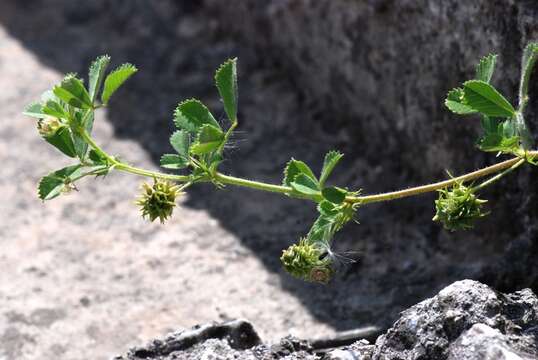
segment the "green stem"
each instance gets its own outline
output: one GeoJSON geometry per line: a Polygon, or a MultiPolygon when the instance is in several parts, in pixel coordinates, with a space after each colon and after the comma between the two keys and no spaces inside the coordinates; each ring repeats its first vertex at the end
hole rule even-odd
{"type": "MultiPolygon", "coordinates": [[[[450,186],[458,182],[462,182],[474,180],[506,169],[511,167],[522,160],[527,161],[518,157],[513,158],[466,174],[443,181],[402,190],[372,195],[352,197],[354,196],[346,197],[346,201],[352,203],[360,203],[364,204],[369,203],[387,201],[421,194],[436,191],[450,186]]],[[[530,151],[526,153],[527,159],[532,159],[538,156],[538,151],[530,151]]]]}
{"type": "Polygon", "coordinates": [[[91,137],[85,129],[79,129],[79,134],[92,148],[95,151],[102,157],[106,159],[115,169],[126,172],[141,176],[168,180],[182,182],[186,182],[191,180],[190,176],[168,174],[146,170],[141,168],[135,167],[119,161],[104,151],[91,137]]]}
{"type": "Polygon", "coordinates": [[[513,171],[526,162],[525,158],[520,160],[512,166],[498,174],[487,180],[478,185],[473,188],[473,192],[476,191],[480,190],[494,183],[506,175],[513,171]]]}
{"type": "MultiPolygon", "coordinates": [[[[496,181],[503,176],[512,171],[527,161],[538,157],[538,151],[527,151],[524,159],[517,157],[450,179],[434,183],[396,191],[364,196],[347,196],[345,200],[348,203],[358,203],[363,204],[387,201],[421,194],[436,191],[450,186],[458,182],[465,182],[481,178],[500,171],[507,170],[477,186],[480,189],[496,181]]],[[[191,176],[177,175],[156,172],[134,167],[119,161],[102,150],[85,130],[81,129],[80,134],[89,145],[101,156],[107,159],[115,169],[141,176],[180,182],[189,182],[193,180],[191,176]]],[[[250,188],[270,192],[283,194],[297,198],[313,200],[317,197],[316,195],[310,196],[295,193],[291,187],[283,186],[235,177],[216,172],[213,179],[225,184],[230,185],[250,188]]],[[[212,179],[204,179],[198,181],[211,181],[212,179]]],[[[236,126],[233,123],[231,130],[236,126]]],[[[231,133],[230,128],[227,133],[231,133]]]]}

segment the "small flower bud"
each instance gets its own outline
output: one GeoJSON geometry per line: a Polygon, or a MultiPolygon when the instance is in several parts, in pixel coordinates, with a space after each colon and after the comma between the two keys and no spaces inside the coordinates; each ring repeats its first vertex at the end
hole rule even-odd
{"type": "Polygon", "coordinates": [[[466,230],[472,228],[474,221],[487,215],[487,213],[482,213],[482,205],[488,201],[479,199],[474,193],[472,188],[467,187],[460,183],[456,183],[451,189],[447,189],[439,190],[439,198],[435,201],[436,213],[432,220],[442,222],[445,229],[452,231],[461,230],[466,230]]]}
{"type": "Polygon", "coordinates": [[[46,117],[44,118],[39,120],[37,124],[38,131],[40,135],[46,138],[52,136],[63,126],[58,118],[52,117],[46,117]]]}
{"type": "Polygon", "coordinates": [[[176,197],[182,194],[179,190],[179,187],[167,181],[155,180],[153,185],[151,186],[146,183],[142,184],[142,193],[136,204],[141,207],[142,216],[146,218],[146,217],[153,221],[158,218],[162,224],[172,215],[175,204],[176,197]]]}
{"type": "Polygon", "coordinates": [[[333,272],[329,261],[325,259],[321,259],[322,253],[318,247],[308,242],[304,239],[301,239],[299,243],[292,245],[286,250],[284,250],[280,259],[286,271],[295,277],[308,281],[323,283],[328,283],[333,272]]]}

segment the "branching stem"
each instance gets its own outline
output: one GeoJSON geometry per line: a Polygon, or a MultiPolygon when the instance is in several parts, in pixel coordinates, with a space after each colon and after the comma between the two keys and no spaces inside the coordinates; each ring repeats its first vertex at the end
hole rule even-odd
{"type": "MultiPolygon", "coordinates": [[[[527,161],[538,157],[538,151],[528,151],[525,155],[525,159],[517,157],[456,177],[447,180],[396,191],[364,196],[347,196],[345,201],[349,203],[358,203],[363,204],[387,201],[421,194],[436,191],[450,186],[458,182],[464,182],[478,179],[494,173],[502,172],[474,188],[478,190],[496,181],[508,173],[520,166],[527,161]]],[[[91,137],[83,128],[79,133],[89,145],[101,156],[107,159],[113,168],[117,170],[141,176],[167,180],[190,184],[193,180],[191,176],[177,175],[169,174],[147,170],[129,165],[118,160],[104,151],[91,137]]],[[[243,187],[286,195],[297,198],[313,200],[320,194],[310,196],[295,193],[291,187],[273,184],[225,175],[216,171],[213,179],[198,180],[208,182],[208,181],[215,180],[223,184],[243,187]]]]}

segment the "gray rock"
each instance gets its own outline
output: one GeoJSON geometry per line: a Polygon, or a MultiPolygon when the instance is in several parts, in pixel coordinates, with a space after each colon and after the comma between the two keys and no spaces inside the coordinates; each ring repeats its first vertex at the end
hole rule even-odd
{"type": "Polygon", "coordinates": [[[449,355],[459,359],[458,354],[471,353],[470,347],[482,349],[486,355],[497,350],[490,342],[493,331],[501,337],[495,337],[505,350],[526,353],[530,356],[538,356],[538,349],[536,344],[538,324],[538,298],[528,289],[506,295],[496,292],[487,286],[471,280],[463,280],[446,287],[439,294],[416,305],[403,312],[400,317],[386,333],[378,338],[373,359],[433,359],[440,360],[449,358],[449,355]],[[469,342],[470,337],[486,327],[492,330],[469,342]],[[472,329],[475,324],[481,324],[478,328],[472,329]]]}
{"type": "Polygon", "coordinates": [[[508,338],[498,330],[490,327],[484,324],[475,324],[469,330],[465,331],[449,349],[448,360],[531,360],[536,358],[531,355],[525,355],[513,349],[508,338]]]}
{"type": "Polygon", "coordinates": [[[279,344],[249,346],[257,341],[238,341],[237,338],[258,339],[251,325],[243,320],[220,325],[216,324],[206,325],[196,329],[169,336],[163,341],[155,341],[146,347],[134,349],[125,357],[115,358],[120,360],[158,359],[162,360],[175,359],[318,359],[327,360],[494,360],[530,360],[538,357],[538,298],[528,289],[509,294],[502,294],[477,281],[463,280],[446,287],[434,297],[426,300],[406,310],[387,332],[379,337],[374,346],[364,339],[351,345],[319,352],[312,348],[308,342],[289,337],[282,339],[279,344]]]}

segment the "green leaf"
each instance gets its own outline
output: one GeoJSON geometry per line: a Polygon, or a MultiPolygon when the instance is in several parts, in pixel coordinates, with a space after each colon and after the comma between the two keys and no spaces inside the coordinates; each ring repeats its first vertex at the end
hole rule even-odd
{"type": "Polygon", "coordinates": [[[183,157],[177,154],[163,154],[160,160],[160,163],[161,167],[169,169],[181,169],[186,168],[189,164],[188,160],[187,160],[183,157]]]}
{"type": "Polygon", "coordinates": [[[478,142],[478,146],[482,151],[491,152],[515,153],[519,148],[520,137],[517,134],[516,124],[510,119],[503,121],[486,117],[482,118],[482,126],[485,132],[483,137],[478,142]]]}
{"type": "Polygon", "coordinates": [[[85,139],[82,138],[78,133],[76,129],[77,126],[82,126],[91,135],[93,124],[94,112],[91,110],[87,110],[84,112],[78,111],[74,113],[73,121],[71,124],[71,132],[73,139],[73,141],[77,155],[82,162],[84,162],[86,158],[88,151],[88,145],[85,139]]]}
{"type": "Polygon", "coordinates": [[[482,151],[491,152],[497,152],[512,153],[516,152],[519,148],[519,137],[517,136],[512,137],[508,138],[501,135],[497,133],[489,133],[479,140],[479,147],[482,151]]]}
{"type": "Polygon", "coordinates": [[[316,179],[316,177],[308,165],[302,161],[296,160],[292,158],[287,164],[284,172],[284,176],[283,185],[291,186],[291,184],[299,174],[304,174],[312,179],[316,179]]]}
{"type": "Polygon", "coordinates": [[[173,133],[170,138],[170,142],[172,146],[177,153],[183,158],[188,162],[189,157],[190,137],[187,132],[183,130],[180,130],[173,133]]]}
{"type": "Polygon", "coordinates": [[[30,103],[25,109],[23,112],[23,115],[31,117],[40,119],[46,117],[44,116],[48,116],[43,112],[43,107],[40,103],[34,102],[35,103],[30,103]]]}
{"type": "Polygon", "coordinates": [[[477,111],[462,102],[464,102],[464,93],[463,89],[459,88],[455,88],[449,92],[445,101],[445,105],[448,109],[454,113],[461,115],[473,114],[477,111]]]}
{"type": "Polygon", "coordinates": [[[125,81],[126,81],[134,74],[138,71],[136,67],[131,64],[127,63],[122,65],[116,69],[107,76],[105,80],[103,92],[101,98],[103,104],[107,104],[111,97],[125,81]]]}
{"type": "Polygon", "coordinates": [[[297,192],[306,195],[319,195],[319,185],[316,180],[303,173],[296,175],[294,181],[289,185],[297,192]]]}
{"type": "Polygon", "coordinates": [[[534,67],[536,62],[538,58],[538,43],[529,43],[526,47],[523,53],[520,85],[519,92],[519,110],[523,111],[526,104],[528,100],[528,90],[530,78],[534,67]]]}
{"type": "Polygon", "coordinates": [[[88,158],[96,165],[108,165],[108,160],[104,157],[103,157],[98,153],[95,150],[91,149],[88,154],[88,158]]]}
{"type": "Polygon", "coordinates": [[[333,217],[337,215],[338,213],[338,209],[337,209],[335,204],[329,201],[325,200],[322,200],[318,205],[318,212],[322,215],[328,217],[333,217]]]}
{"type": "Polygon", "coordinates": [[[497,55],[493,54],[489,54],[480,60],[476,67],[476,79],[484,82],[489,83],[492,77],[496,63],[497,55]]]}
{"type": "Polygon", "coordinates": [[[322,196],[327,200],[335,204],[340,204],[344,201],[347,194],[347,191],[343,189],[336,187],[327,187],[329,188],[324,188],[322,191],[322,196]]]}
{"type": "Polygon", "coordinates": [[[322,242],[330,240],[333,234],[332,230],[334,222],[334,217],[330,216],[326,216],[322,214],[318,218],[314,223],[307,236],[308,240],[312,242],[322,242]]]}
{"type": "Polygon", "coordinates": [[[174,120],[175,124],[179,129],[183,129],[193,134],[197,133],[203,125],[211,125],[220,130],[220,126],[206,106],[202,104],[199,100],[193,99],[189,99],[179,104],[174,113],[174,120]]]}
{"type": "Polygon", "coordinates": [[[92,107],[92,102],[88,93],[83,83],[80,79],[76,78],[74,74],[68,74],[60,84],[54,87],[53,92],[58,98],[62,100],[66,103],[76,108],[88,109],[92,107]]]}
{"type": "Polygon", "coordinates": [[[225,111],[229,119],[233,124],[237,119],[237,100],[238,96],[237,79],[237,71],[236,66],[237,60],[236,58],[230,59],[220,66],[215,75],[215,82],[224,105],[225,111]]]}
{"type": "Polygon", "coordinates": [[[205,125],[202,126],[195,142],[190,149],[191,153],[198,155],[206,154],[218,149],[221,145],[224,140],[224,133],[219,129],[211,125],[205,125]]]}
{"type": "Polygon", "coordinates": [[[486,133],[497,132],[499,125],[502,122],[498,119],[492,118],[486,116],[482,116],[481,123],[482,127],[486,133]]]}
{"type": "Polygon", "coordinates": [[[69,115],[65,110],[61,104],[60,104],[56,101],[52,100],[48,100],[45,104],[42,109],[43,113],[47,115],[62,119],[69,120],[69,115]]]}
{"type": "Polygon", "coordinates": [[[45,140],[66,155],[70,157],[76,157],[77,155],[73,141],[69,130],[66,126],[62,126],[51,136],[44,137],[45,140]]]}
{"type": "Polygon", "coordinates": [[[71,185],[72,181],[82,173],[82,167],[80,164],[78,165],[69,166],[49,174],[41,179],[38,186],[38,195],[41,200],[49,200],[54,198],[58,196],[63,192],[69,190],[71,185]]]}
{"type": "Polygon", "coordinates": [[[341,159],[343,156],[343,154],[337,151],[332,150],[334,151],[329,151],[325,156],[323,166],[320,177],[319,182],[321,187],[323,187],[326,181],[332,172],[334,168],[341,159]]]}
{"type": "Polygon", "coordinates": [[[89,93],[92,103],[94,103],[96,99],[102,85],[103,81],[105,77],[106,70],[108,66],[110,61],[110,57],[108,55],[104,55],[97,58],[91,65],[89,69],[89,93]]]}
{"type": "Polygon", "coordinates": [[[492,86],[480,80],[472,80],[464,83],[464,92],[465,102],[473,109],[487,116],[494,117],[511,117],[515,115],[515,110],[509,102],[492,86]]]}

